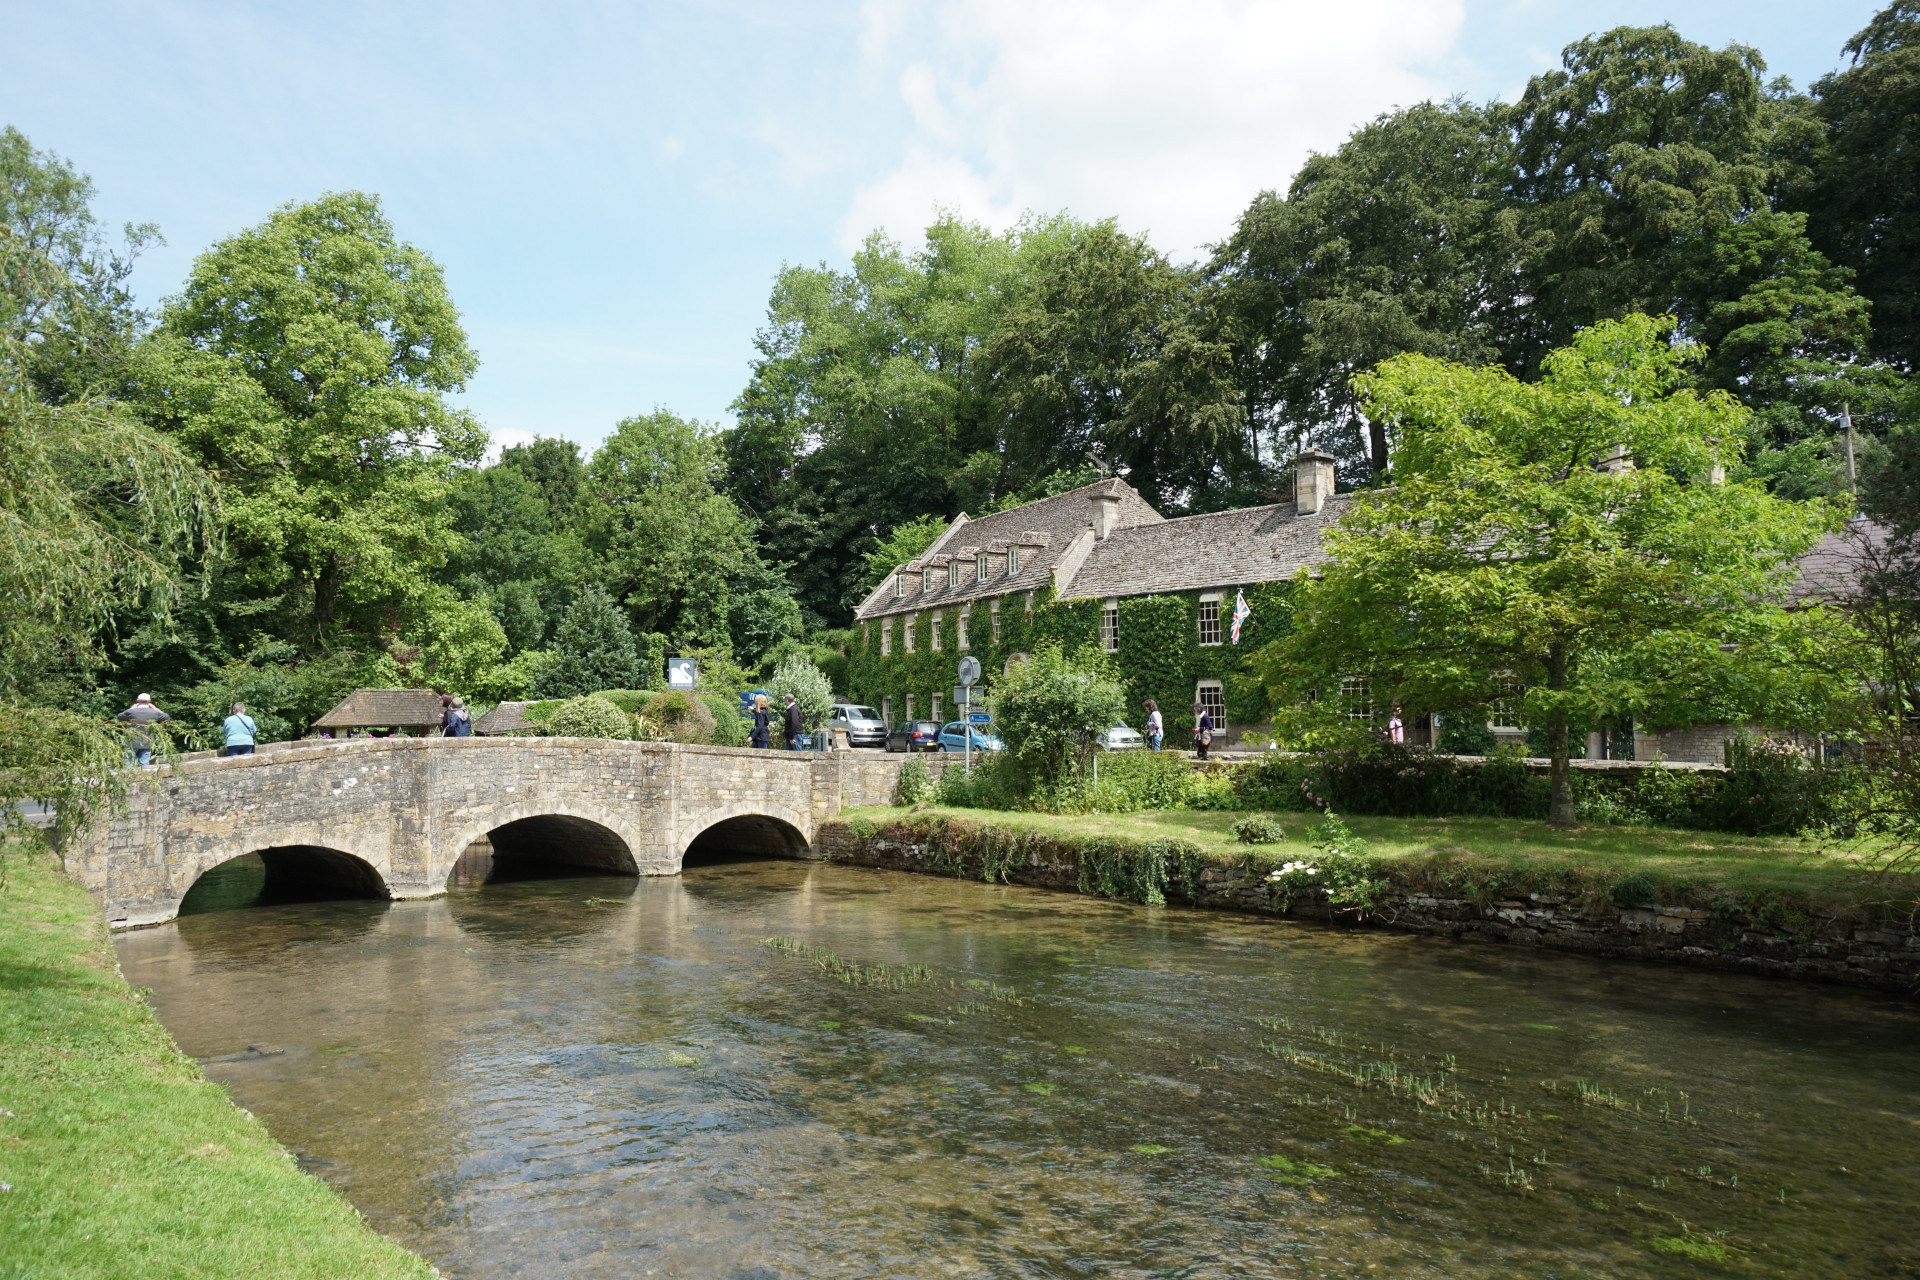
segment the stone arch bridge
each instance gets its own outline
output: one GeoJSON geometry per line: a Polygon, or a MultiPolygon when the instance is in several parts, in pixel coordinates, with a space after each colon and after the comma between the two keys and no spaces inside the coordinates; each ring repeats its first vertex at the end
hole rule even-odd
{"type": "Polygon", "coordinates": [[[217,865],[252,852],[263,855],[269,876],[317,882],[347,892],[399,899],[442,894],[455,863],[477,842],[489,842],[496,858],[540,861],[635,875],[677,875],[688,852],[704,845],[801,857],[809,854],[816,824],[847,807],[891,803],[905,756],[853,752],[799,753],[566,738],[401,738],[302,743],[241,757],[191,759],[158,769],[134,787],[125,811],[104,819],[66,851],[66,864],[102,901],[111,926],[125,928],[170,921],[196,879],[217,865]]]}

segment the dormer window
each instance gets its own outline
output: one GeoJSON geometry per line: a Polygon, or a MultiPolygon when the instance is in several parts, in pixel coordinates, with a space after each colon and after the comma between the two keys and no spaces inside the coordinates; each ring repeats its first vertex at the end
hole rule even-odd
{"type": "Polygon", "coordinates": [[[923,578],[922,587],[923,593],[930,593],[935,589],[934,584],[934,571],[930,568],[923,571],[923,578]]]}
{"type": "Polygon", "coordinates": [[[983,552],[977,559],[977,581],[986,582],[989,578],[989,565],[990,557],[983,552]]]}
{"type": "Polygon", "coordinates": [[[895,584],[896,588],[895,595],[896,599],[903,598],[906,594],[906,575],[903,573],[897,573],[895,579],[895,584]]]}
{"type": "Polygon", "coordinates": [[[1008,577],[1015,576],[1020,572],[1020,553],[1018,545],[1009,547],[1008,554],[1008,577]]]}
{"type": "Polygon", "coordinates": [[[949,576],[949,588],[956,588],[960,585],[961,575],[960,562],[953,561],[948,564],[949,576]]]}

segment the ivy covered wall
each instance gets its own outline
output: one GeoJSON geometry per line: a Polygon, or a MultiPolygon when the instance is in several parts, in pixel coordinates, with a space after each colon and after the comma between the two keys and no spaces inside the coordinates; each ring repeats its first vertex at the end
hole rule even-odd
{"type": "MultiPolygon", "coordinates": [[[[1232,589],[1221,592],[1222,645],[1202,646],[1198,639],[1199,592],[1131,597],[1120,599],[1117,663],[1128,694],[1128,722],[1138,728],[1144,721],[1143,700],[1153,697],[1161,707],[1170,746],[1184,747],[1193,719],[1190,709],[1199,679],[1220,679],[1230,728],[1236,730],[1268,719],[1266,690],[1247,668],[1252,651],[1282,634],[1288,625],[1288,583],[1268,583],[1244,588],[1252,613],[1238,646],[1226,642],[1231,623],[1232,589]]],[[[934,693],[940,694],[942,720],[953,717],[951,694],[959,658],[957,608],[942,605],[941,650],[931,649],[931,608],[905,615],[914,625],[913,653],[904,651],[902,618],[893,618],[892,653],[882,657],[878,619],[858,630],[848,673],[849,697],[879,709],[890,696],[895,721],[906,718],[906,696],[913,695],[915,716],[928,717],[934,693]]],[[[967,653],[979,659],[989,689],[1012,654],[1030,652],[1051,638],[1070,649],[1098,643],[1099,600],[1053,601],[1050,589],[1036,590],[1030,622],[1023,592],[1001,597],[1001,639],[994,644],[986,600],[973,603],[967,653]]]]}

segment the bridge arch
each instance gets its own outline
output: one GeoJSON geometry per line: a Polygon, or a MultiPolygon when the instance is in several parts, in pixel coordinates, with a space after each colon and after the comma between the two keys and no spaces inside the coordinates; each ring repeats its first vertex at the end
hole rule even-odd
{"type": "Polygon", "coordinates": [[[183,886],[175,909],[217,909],[247,905],[252,902],[303,901],[346,898],[386,900],[392,897],[386,877],[374,861],[350,851],[319,843],[283,843],[234,853],[210,854],[199,860],[197,872],[183,886]],[[216,876],[224,867],[229,870],[223,885],[216,876]],[[251,858],[252,864],[235,867],[251,858]]]}
{"type": "Polygon", "coordinates": [[[810,849],[811,817],[787,807],[762,800],[737,803],[705,811],[684,823],[674,851],[674,871],[682,869],[689,856],[712,852],[743,852],[780,857],[805,857],[810,849]]]}
{"type": "Polygon", "coordinates": [[[529,801],[503,808],[481,821],[470,823],[450,846],[441,879],[451,874],[454,865],[469,846],[483,837],[490,841],[495,859],[523,863],[545,863],[613,874],[639,875],[635,851],[642,841],[620,816],[596,804],[571,798],[567,802],[529,801]]]}

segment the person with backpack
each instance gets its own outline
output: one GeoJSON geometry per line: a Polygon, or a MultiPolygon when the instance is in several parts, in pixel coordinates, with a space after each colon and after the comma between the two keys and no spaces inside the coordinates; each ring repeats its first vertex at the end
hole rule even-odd
{"type": "Polygon", "coordinates": [[[146,731],[147,726],[170,721],[171,717],[152,703],[151,694],[140,693],[133,704],[116,716],[117,720],[128,722],[134,726],[127,736],[126,762],[144,767],[151,765],[154,752],[152,735],[146,731]]]}
{"type": "Polygon", "coordinates": [[[230,714],[223,723],[223,754],[229,757],[254,754],[255,749],[255,738],[257,727],[255,720],[247,714],[244,704],[237,702],[232,704],[230,714]]]}
{"type": "Polygon", "coordinates": [[[459,738],[471,737],[472,729],[471,719],[465,708],[464,700],[458,697],[452,697],[443,718],[443,736],[459,738]]]}
{"type": "Polygon", "coordinates": [[[1213,742],[1214,728],[1210,715],[1201,704],[1196,703],[1192,706],[1196,721],[1193,737],[1196,760],[1208,760],[1208,751],[1213,742]]]}

